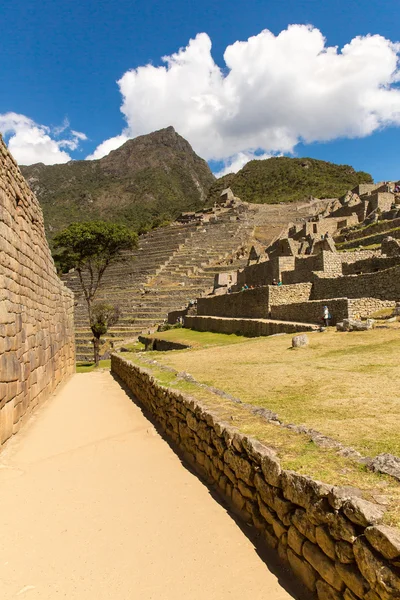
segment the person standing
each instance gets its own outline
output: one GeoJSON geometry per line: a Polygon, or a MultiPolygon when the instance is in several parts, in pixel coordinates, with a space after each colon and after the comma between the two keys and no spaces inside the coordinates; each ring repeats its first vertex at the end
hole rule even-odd
{"type": "Polygon", "coordinates": [[[331,315],[329,311],[328,306],[325,305],[323,308],[323,321],[325,326],[328,327],[329,327],[331,318],[331,315]]]}

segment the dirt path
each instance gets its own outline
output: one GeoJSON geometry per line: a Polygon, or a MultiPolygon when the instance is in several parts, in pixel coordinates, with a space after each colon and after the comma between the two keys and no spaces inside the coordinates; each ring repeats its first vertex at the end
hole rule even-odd
{"type": "Polygon", "coordinates": [[[11,441],[0,456],[0,599],[6,600],[14,598],[88,600],[246,600],[283,600],[292,598],[260,558],[251,543],[224,509],[211,497],[207,488],[181,464],[178,458],[108,372],[75,375],[52,400],[39,410],[22,432],[11,441]]]}

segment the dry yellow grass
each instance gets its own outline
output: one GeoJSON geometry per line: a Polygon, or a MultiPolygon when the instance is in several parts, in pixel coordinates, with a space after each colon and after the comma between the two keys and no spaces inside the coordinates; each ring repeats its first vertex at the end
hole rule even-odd
{"type": "Polygon", "coordinates": [[[291,336],[260,338],[233,345],[225,345],[179,352],[157,353],[157,360],[181,371],[187,371],[199,382],[215,386],[240,398],[244,401],[273,409],[285,423],[304,424],[355,448],[366,455],[375,455],[381,452],[389,452],[400,455],[400,330],[394,327],[389,329],[377,329],[368,332],[340,333],[333,331],[309,334],[310,344],[308,348],[291,350],[291,336]]]}
{"type": "Polygon", "coordinates": [[[242,433],[250,435],[276,450],[284,468],[291,469],[333,485],[345,485],[356,486],[362,490],[364,498],[380,502],[384,496],[386,511],[384,520],[387,524],[400,526],[400,485],[391,477],[369,472],[365,466],[352,459],[341,456],[333,449],[319,447],[309,439],[307,435],[298,433],[270,424],[244,407],[178,377],[174,373],[163,371],[154,363],[149,364],[146,358],[156,358],[158,362],[172,362],[179,361],[185,356],[203,354],[203,351],[178,351],[171,353],[126,354],[126,358],[150,370],[160,384],[180,390],[198,398],[222,420],[239,428],[242,433]]]}

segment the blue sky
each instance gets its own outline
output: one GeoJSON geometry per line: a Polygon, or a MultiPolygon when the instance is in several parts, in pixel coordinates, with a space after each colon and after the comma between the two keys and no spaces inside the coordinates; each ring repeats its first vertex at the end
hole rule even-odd
{"type": "Polygon", "coordinates": [[[313,25],[326,39],[324,48],[338,46],[339,51],[357,37],[377,34],[393,42],[400,40],[396,18],[399,13],[399,0],[342,1],[300,0],[201,1],[196,3],[178,0],[172,3],[92,0],[73,1],[49,0],[14,0],[1,6],[1,61],[0,128],[5,134],[19,162],[65,162],[69,158],[84,159],[106,140],[115,139],[104,148],[110,149],[129,137],[171,124],[218,170],[242,164],[256,153],[263,155],[286,153],[352,164],[357,169],[369,171],[376,180],[399,178],[400,109],[398,83],[393,82],[393,57],[399,49],[379,41],[376,49],[366,39],[346,58],[361,76],[356,88],[346,84],[346,66],[318,60],[318,35],[295,28],[279,44],[276,37],[291,24],[313,25]],[[176,74],[144,69],[134,76],[126,75],[130,70],[150,64],[156,67],[164,64],[161,57],[170,56],[187,47],[190,39],[197,39],[190,51],[172,61],[176,74]],[[246,42],[251,36],[259,36],[254,43],[231,51],[232,68],[227,69],[223,52],[238,41],[246,42]],[[376,94],[379,87],[392,92],[390,97],[376,94]],[[286,73],[286,83],[278,80],[281,72],[286,73]],[[266,28],[273,36],[260,36],[266,28]],[[210,64],[209,39],[212,45],[210,64]],[[209,36],[195,38],[203,32],[209,36]],[[120,110],[124,99],[124,115],[120,110]]]}

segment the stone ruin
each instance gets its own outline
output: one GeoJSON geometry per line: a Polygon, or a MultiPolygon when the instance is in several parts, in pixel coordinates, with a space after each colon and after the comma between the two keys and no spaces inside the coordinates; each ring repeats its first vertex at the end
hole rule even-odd
{"type": "Polygon", "coordinates": [[[31,191],[0,136],[0,445],[17,432],[34,408],[48,398],[60,382],[75,371],[75,360],[73,310],[74,306],[73,295],[58,278],[45,235],[42,212],[36,197],[31,191]]]}
{"type": "Polygon", "coordinates": [[[393,308],[400,297],[400,242],[395,238],[400,237],[400,182],[381,184],[361,184],[341,198],[329,200],[319,213],[287,227],[263,253],[253,246],[250,250],[246,266],[234,272],[216,275],[213,294],[197,300],[197,316],[189,315],[185,322],[189,327],[212,327],[214,332],[223,327],[224,333],[250,331],[254,335],[276,333],[276,327],[252,326],[243,322],[239,328],[237,321],[227,324],[227,319],[247,319],[280,321],[280,331],[289,331],[288,323],[321,325],[324,306],[328,306],[332,317],[331,323],[335,324],[344,320],[366,319],[372,314],[382,309],[393,308]],[[363,249],[362,242],[370,243],[371,234],[370,222],[371,214],[379,215],[371,237],[381,248],[363,249]]]}

